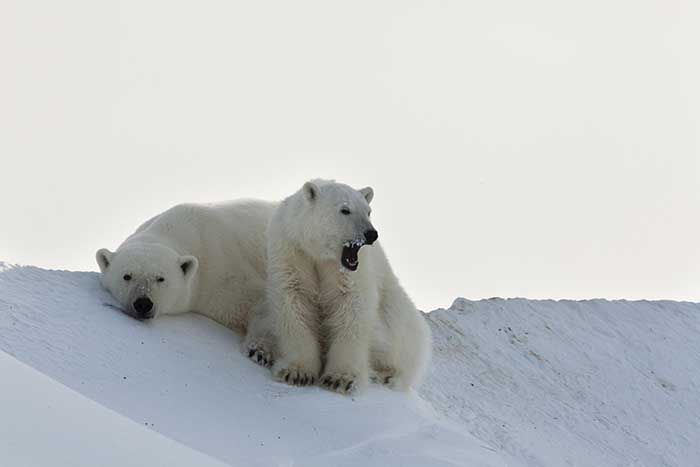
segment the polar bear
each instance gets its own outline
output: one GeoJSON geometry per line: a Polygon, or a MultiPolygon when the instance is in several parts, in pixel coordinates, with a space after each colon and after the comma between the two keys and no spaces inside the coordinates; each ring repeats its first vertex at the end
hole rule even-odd
{"type": "Polygon", "coordinates": [[[346,394],[361,390],[371,378],[396,389],[405,390],[418,384],[430,358],[431,350],[431,334],[427,323],[398,282],[378,241],[378,234],[370,221],[370,203],[373,197],[373,188],[354,189],[347,185],[325,180],[312,180],[282,202],[272,216],[267,232],[267,276],[266,298],[244,343],[251,359],[271,367],[274,378],[295,385],[320,384],[334,391],[346,394]]]}
{"type": "Polygon", "coordinates": [[[241,200],[214,204],[181,204],[167,210],[144,223],[113,252],[101,248],[95,255],[100,269],[102,285],[116,298],[125,313],[139,320],[148,320],[164,314],[174,314],[192,311],[202,314],[244,335],[252,311],[264,297],[265,279],[265,230],[277,204],[262,201],[241,200]]]}

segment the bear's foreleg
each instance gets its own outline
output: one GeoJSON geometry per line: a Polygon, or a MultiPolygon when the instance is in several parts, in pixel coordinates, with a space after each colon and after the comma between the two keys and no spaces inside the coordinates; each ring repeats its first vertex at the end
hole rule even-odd
{"type": "Polygon", "coordinates": [[[278,352],[272,368],[272,372],[275,379],[289,384],[302,386],[315,384],[318,379],[321,367],[320,345],[318,335],[318,316],[317,307],[299,292],[292,290],[287,290],[283,287],[271,287],[272,291],[270,304],[278,352]]]}
{"type": "Polygon", "coordinates": [[[274,335],[271,320],[272,317],[268,307],[264,302],[253,308],[242,348],[243,353],[254,362],[269,369],[274,363],[276,351],[276,339],[274,335]]]}
{"type": "Polygon", "coordinates": [[[328,341],[328,348],[324,371],[320,381],[321,385],[334,391],[345,394],[353,393],[365,387],[368,383],[369,363],[369,338],[370,328],[369,317],[362,303],[356,298],[349,296],[328,306],[325,315],[324,325],[328,341]]]}

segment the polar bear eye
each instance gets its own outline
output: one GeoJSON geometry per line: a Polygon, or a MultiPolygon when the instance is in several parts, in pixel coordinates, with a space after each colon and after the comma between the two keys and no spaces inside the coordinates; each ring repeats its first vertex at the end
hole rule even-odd
{"type": "Polygon", "coordinates": [[[130,281],[132,278],[133,277],[129,274],[125,274],[123,277],[124,280],[126,281],[130,281]]]}
{"type": "Polygon", "coordinates": [[[158,277],[157,280],[157,282],[161,283],[164,282],[165,279],[162,277],[158,277]]]}
{"type": "Polygon", "coordinates": [[[346,207],[342,207],[340,211],[343,215],[348,215],[352,212],[346,207]]]}

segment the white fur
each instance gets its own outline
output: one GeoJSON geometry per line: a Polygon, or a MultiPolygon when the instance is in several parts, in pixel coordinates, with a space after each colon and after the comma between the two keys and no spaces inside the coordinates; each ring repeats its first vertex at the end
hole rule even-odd
{"type": "Polygon", "coordinates": [[[154,304],[155,316],[193,311],[204,315],[240,333],[245,333],[253,309],[263,299],[265,283],[265,229],[277,204],[260,201],[243,200],[217,204],[184,204],[176,206],[156,216],[143,224],[113,253],[105,249],[99,250],[96,255],[101,271],[101,282],[120,303],[126,313],[137,316],[133,304],[136,298],[147,295],[154,304]],[[132,280],[124,281],[124,274],[129,274],[132,280]],[[161,277],[165,280],[159,283],[157,277],[161,277]]]}
{"type": "Polygon", "coordinates": [[[323,385],[340,392],[347,393],[363,388],[371,377],[398,389],[405,389],[418,384],[430,358],[431,336],[426,322],[398,282],[380,245],[376,242],[360,249],[358,270],[352,271],[341,266],[340,258],[344,244],[362,239],[365,231],[373,228],[369,218],[372,188],[356,190],[346,185],[329,181],[315,180],[282,202],[272,217],[267,233],[268,280],[264,308],[256,317],[246,341],[251,354],[258,352],[275,361],[272,370],[275,378],[295,384],[308,384],[320,379],[323,385]],[[343,209],[351,211],[349,215],[340,213],[343,209]]]}

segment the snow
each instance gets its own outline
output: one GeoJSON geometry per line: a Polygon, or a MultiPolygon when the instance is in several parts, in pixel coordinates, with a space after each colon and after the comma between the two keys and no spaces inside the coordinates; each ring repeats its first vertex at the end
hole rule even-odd
{"type": "MultiPolygon", "coordinates": [[[[136,438],[145,428],[229,465],[301,465],[308,466],[349,465],[451,465],[506,466],[508,458],[466,432],[463,427],[444,418],[419,396],[399,393],[375,386],[362,396],[353,399],[316,388],[296,388],[272,381],[267,370],[248,361],[239,350],[240,338],[224,327],[195,314],[161,318],[151,323],[136,322],[108,305],[115,305],[108,293],[99,286],[97,274],[44,270],[32,267],[6,267],[0,274],[0,350],[96,403],[133,421],[132,426],[121,426],[136,438]]],[[[101,421],[81,412],[75,415],[86,428],[101,421]]],[[[5,464],[6,451],[0,447],[0,466],[5,464]]],[[[35,404],[42,404],[41,393],[35,395],[35,404]]],[[[72,455],[81,455],[81,449],[72,449],[72,455]]],[[[72,466],[73,462],[50,464],[72,466]]],[[[89,464],[90,452],[82,463],[89,464]]],[[[37,423],[39,412],[30,422],[37,423]]]]}
{"type": "Polygon", "coordinates": [[[700,304],[672,302],[483,300],[476,302],[458,299],[449,310],[437,310],[427,315],[434,334],[434,358],[427,380],[418,393],[401,394],[376,386],[351,399],[316,388],[294,388],[272,381],[267,370],[251,363],[239,352],[240,336],[194,313],[143,324],[115,311],[111,297],[98,285],[97,274],[0,265],[0,368],[4,376],[0,407],[4,422],[0,430],[0,465],[24,466],[225,465],[334,466],[338,465],[613,466],[690,466],[700,457],[700,421],[700,348],[700,304]]]}
{"type": "Polygon", "coordinates": [[[700,455],[700,377],[700,305],[691,303],[636,301],[541,301],[492,299],[475,302],[458,299],[449,310],[436,310],[429,315],[434,335],[434,358],[432,374],[440,383],[426,385],[421,394],[444,414],[462,422],[474,436],[532,466],[582,465],[587,466],[696,466],[700,455]]]}
{"type": "Polygon", "coordinates": [[[127,419],[93,402],[14,359],[5,353],[0,352],[0,371],[4,375],[0,412],[4,418],[0,428],[0,464],[4,466],[54,466],[89,467],[108,465],[131,466],[188,466],[217,467],[225,465],[145,428],[139,426],[127,419]]]}

